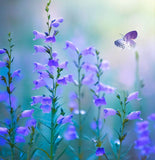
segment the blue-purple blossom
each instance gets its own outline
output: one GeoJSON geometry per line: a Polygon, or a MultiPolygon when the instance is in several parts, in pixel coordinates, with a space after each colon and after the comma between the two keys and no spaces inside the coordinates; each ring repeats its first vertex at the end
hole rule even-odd
{"type": "Polygon", "coordinates": [[[39,79],[43,79],[41,78],[45,79],[43,78],[49,78],[49,73],[45,71],[38,71],[39,75],[39,79]]]}
{"type": "Polygon", "coordinates": [[[51,97],[42,97],[42,102],[41,100],[42,105],[49,105],[53,102],[52,101],[51,97]]]}
{"type": "Polygon", "coordinates": [[[64,138],[67,140],[73,140],[77,138],[78,138],[78,137],[75,126],[71,125],[69,125],[65,133],[64,134],[64,138]]]}
{"type": "Polygon", "coordinates": [[[73,115],[70,115],[66,116],[60,115],[57,120],[57,123],[60,124],[72,123],[72,121],[73,115]]]}
{"type": "Polygon", "coordinates": [[[34,71],[42,70],[46,70],[47,69],[46,66],[48,65],[44,65],[37,62],[34,62],[34,71]]]}
{"type": "Polygon", "coordinates": [[[95,53],[95,49],[93,47],[89,47],[85,49],[80,53],[85,56],[89,55],[93,55],[94,57],[95,53]]]}
{"type": "Polygon", "coordinates": [[[21,136],[17,135],[15,138],[15,142],[18,143],[25,143],[25,140],[23,136],[21,136]]]}
{"type": "Polygon", "coordinates": [[[51,42],[52,43],[56,42],[56,40],[55,35],[51,35],[53,36],[47,36],[45,42],[47,43],[51,42]]]}
{"type": "Polygon", "coordinates": [[[150,138],[148,136],[144,136],[142,137],[141,137],[137,140],[135,142],[135,148],[140,149],[141,149],[146,145],[150,144],[150,138]]]}
{"type": "Polygon", "coordinates": [[[97,72],[97,67],[94,65],[88,63],[84,63],[82,67],[86,70],[86,73],[88,71],[97,72]]]}
{"type": "Polygon", "coordinates": [[[41,108],[43,113],[50,113],[51,111],[51,106],[49,105],[41,105],[40,108],[41,108]]]}
{"type": "Polygon", "coordinates": [[[43,102],[42,101],[43,96],[33,96],[32,99],[33,102],[30,104],[33,105],[43,102]]]}
{"type": "MultiPolygon", "coordinates": [[[[97,128],[97,121],[93,121],[91,124],[91,128],[94,130],[98,129],[97,128]]],[[[102,127],[102,121],[100,119],[98,122],[99,129],[103,128],[102,127]]]]}
{"type": "Polygon", "coordinates": [[[6,50],[4,49],[0,49],[0,54],[2,54],[6,52],[6,50]]]}
{"type": "Polygon", "coordinates": [[[68,41],[66,41],[66,47],[63,49],[68,49],[69,48],[77,52],[78,52],[78,48],[76,48],[74,44],[72,42],[68,41]]]}
{"type": "Polygon", "coordinates": [[[65,69],[66,67],[67,69],[68,61],[67,61],[65,62],[64,62],[60,64],[59,63],[59,68],[65,69]]]}
{"type": "Polygon", "coordinates": [[[107,104],[105,98],[104,97],[100,98],[95,97],[94,100],[95,105],[98,107],[104,105],[106,105],[107,104]]]}
{"type": "Polygon", "coordinates": [[[35,89],[40,89],[38,88],[42,87],[46,85],[46,81],[45,83],[44,79],[39,79],[34,81],[33,82],[33,83],[35,86],[34,90],[35,89]]]}
{"type": "Polygon", "coordinates": [[[108,70],[110,68],[109,65],[109,61],[105,60],[103,60],[100,66],[100,68],[104,71],[108,70]]]}
{"type": "Polygon", "coordinates": [[[8,64],[6,62],[0,61],[0,68],[3,67],[4,67],[8,64]]]}
{"type": "Polygon", "coordinates": [[[36,127],[36,125],[37,121],[33,118],[29,119],[28,119],[26,123],[26,127],[33,127],[31,126],[36,127]]]}
{"type": "Polygon", "coordinates": [[[93,84],[94,82],[94,74],[90,74],[86,76],[85,76],[82,81],[82,84],[87,85],[93,84]]]}
{"type": "Polygon", "coordinates": [[[115,109],[111,108],[105,108],[103,109],[104,115],[105,120],[108,116],[112,116],[116,115],[117,111],[115,109]]]}
{"type": "Polygon", "coordinates": [[[142,122],[137,122],[136,124],[137,128],[137,132],[140,133],[145,131],[149,129],[148,128],[149,122],[148,121],[144,121],[142,122]]]}
{"type": "Polygon", "coordinates": [[[147,117],[149,118],[147,119],[155,121],[155,113],[153,113],[147,117]]]}
{"type": "Polygon", "coordinates": [[[102,92],[109,93],[114,93],[116,89],[115,88],[108,85],[102,84],[104,83],[99,83],[97,86],[97,90],[95,91],[99,92],[104,91],[102,92]]]}
{"type": "Polygon", "coordinates": [[[14,71],[12,75],[12,78],[19,77],[20,77],[21,70],[19,68],[18,70],[14,71]]]}
{"type": "Polygon", "coordinates": [[[21,134],[25,136],[27,136],[29,133],[30,132],[28,128],[26,127],[19,127],[16,129],[16,133],[21,134]]]}
{"type": "Polygon", "coordinates": [[[42,46],[38,45],[34,45],[35,53],[41,52],[39,53],[45,53],[46,52],[46,48],[42,46]]]}
{"type": "Polygon", "coordinates": [[[4,127],[0,127],[0,134],[8,134],[8,129],[4,127]]]}
{"type": "Polygon", "coordinates": [[[53,66],[58,67],[60,65],[58,63],[59,59],[51,59],[50,61],[49,59],[48,66],[53,66]]]}
{"type": "Polygon", "coordinates": [[[140,118],[141,111],[133,111],[135,112],[131,112],[129,115],[128,114],[126,118],[129,120],[139,119],[142,120],[142,118],[140,118]]]}
{"type": "Polygon", "coordinates": [[[65,20],[62,18],[58,18],[60,19],[56,19],[52,20],[51,25],[49,26],[54,27],[56,28],[59,27],[60,23],[61,23],[65,20]]]}
{"type": "Polygon", "coordinates": [[[58,79],[57,82],[59,84],[63,85],[67,85],[67,81],[65,77],[62,77],[58,79]]]}
{"type": "Polygon", "coordinates": [[[7,142],[4,138],[0,137],[0,146],[2,146],[6,144],[7,142]]]}
{"type": "Polygon", "coordinates": [[[35,37],[33,40],[41,39],[45,39],[45,34],[37,31],[35,30],[34,29],[33,33],[35,37]]]}
{"type": "Polygon", "coordinates": [[[139,93],[138,92],[134,92],[130,94],[129,95],[127,98],[127,102],[129,102],[133,100],[140,100],[140,98],[138,98],[139,93]]]}
{"type": "Polygon", "coordinates": [[[105,152],[104,148],[99,148],[101,147],[97,148],[96,152],[96,156],[102,156],[106,153],[105,152]]]}
{"type": "Polygon", "coordinates": [[[30,109],[32,110],[24,110],[21,114],[21,116],[22,118],[27,117],[32,117],[32,115],[34,111],[34,109],[30,109]]]}

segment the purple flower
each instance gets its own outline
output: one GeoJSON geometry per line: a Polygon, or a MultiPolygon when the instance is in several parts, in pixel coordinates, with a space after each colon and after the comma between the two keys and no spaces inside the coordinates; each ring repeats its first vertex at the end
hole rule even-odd
{"type": "Polygon", "coordinates": [[[149,125],[148,121],[144,121],[142,122],[137,122],[136,124],[138,133],[139,132],[140,133],[145,131],[148,130],[148,125],[149,125]]]}
{"type": "Polygon", "coordinates": [[[133,111],[135,112],[131,112],[129,115],[128,114],[126,118],[129,120],[139,119],[142,120],[142,118],[140,118],[141,111],[133,111]]]}
{"type": "Polygon", "coordinates": [[[94,65],[88,63],[84,63],[82,67],[86,70],[86,73],[88,71],[97,72],[97,67],[94,65]]]}
{"type": "Polygon", "coordinates": [[[105,153],[104,148],[99,148],[101,147],[97,148],[96,152],[96,156],[103,156],[105,153]]]}
{"type": "Polygon", "coordinates": [[[68,61],[65,62],[60,64],[59,63],[59,68],[65,69],[66,67],[67,69],[68,61]]]}
{"type": "Polygon", "coordinates": [[[115,109],[109,108],[104,108],[103,113],[104,111],[104,116],[105,120],[108,116],[111,116],[116,115],[117,111],[115,109]]]}
{"type": "Polygon", "coordinates": [[[93,84],[94,83],[94,79],[92,78],[94,78],[94,74],[90,74],[86,76],[85,76],[83,80],[82,79],[82,84],[87,85],[93,84]]]}
{"type": "Polygon", "coordinates": [[[97,107],[101,106],[102,105],[106,105],[106,101],[104,97],[100,98],[96,98],[95,96],[94,102],[97,107]]]}
{"type": "Polygon", "coordinates": [[[60,115],[57,120],[57,123],[60,124],[72,123],[72,119],[73,115],[70,115],[66,116],[60,115]]]}
{"type": "Polygon", "coordinates": [[[8,129],[4,127],[0,127],[0,134],[8,134],[8,129]]]}
{"type": "Polygon", "coordinates": [[[41,75],[39,75],[39,79],[49,78],[49,73],[43,71],[39,71],[37,72],[41,75]]]}
{"type": "Polygon", "coordinates": [[[137,140],[135,142],[135,148],[140,149],[141,149],[146,145],[150,144],[150,138],[146,136],[145,137],[141,137],[137,140]]]}
{"type": "Polygon", "coordinates": [[[46,85],[46,81],[45,83],[44,79],[39,79],[34,81],[33,80],[33,84],[35,84],[35,88],[33,89],[40,89],[38,88],[42,87],[46,85]]]}
{"type": "Polygon", "coordinates": [[[57,81],[58,84],[67,85],[67,81],[65,77],[61,77],[63,78],[59,78],[57,81]]]}
{"type": "Polygon", "coordinates": [[[5,49],[0,49],[0,54],[2,54],[6,52],[5,49]]]}
{"type": "Polygon", "coordinates": [[[23,136],[21,136],[17,135],[15,138],[15,142],[18,143],[25,143],[25,140],[23,136]]]}
{"type": "Polygon", "coordinates": [[[42,97],[42,103],[41,101],[42,105],[49,105],[53,102],[52,101],[51,97],[42,97]]]}
{"type": "Polygon", "coordinates": [[[49,42],[53,43],[56,42],[56,39],[54,35],[52,36],[47,36],[45,42],[49,43],[49,42]]]}
{"type": "Polygon", "coordinates": [[[22,119],[24,117],[32,117],[32,115],[34,111],[34,109],[30,109],[32,110],[24,110],[21,114],[22,119]]]}
{"type": "Polygon", "coordinates": [[[0,138],[0,146],[2,146],[6,144],[8,142],[6,140],[1,137],[0,138]]]}
{"type": "Polygon", "coordinates": [[[49,59],[48,66],[53,66],[58,67],[60,65],[58,63],[59,59],[53,60],[55,59],[51,59],[50,61],[49,59]]]}
{"type": "Polygon", "coordinates": [[[155,113],[152,113],[152,114],[148,116],[149,121],[150,120],[153,120],[154,122],[155,118],[155,113]]]}
{"type": "Polygon", "coordinates": [[[66,41],[66,47],[63,49],[68,49],[69,48],[77,52],[78,52],[78,48],[76,48],[74,44],[72,42],[68,41],[66,41]]]}
{"type": "Polygon", "coordinates": [[[43,96],[33,96],[32,98],[33,102],[30,104],[33,105],[43,102],[42,101],[43,96]]]}
{"type": "Polygon", "coordinates": [[[0,68],[3,67],[5,67],[7,63],[2,61],[0,61],[0,68]]]}
{"type": "Polygon", "coordinates": [[[27,127],[32,127],[33,125],[34,129],[36,127],[36,123],[37,123],[35,119],[33,118],[28,120],[27,119],[26,126],[27,127]]]}
{"type": "Polygon", "coordinates": [[[78,138],[78,137],[75,126],[71,125],[69,125],[65,133],[64,134],[64,138],[67,140],[73,140],[77,138],[78,138]]]}
{"type": "Polygon", "coordinates": [[[33,40],[41,39],[45,39],[45,34],[37,31],[35,30],[34,29],[33,33],[35,37],[33,40]]]}
{"type": "Polygon", "coordinates": [[[95,53],[94,54],[95,50],[93,47],[89,47],[87,48],[80,53],[85,56],[88,55],[93,55],[94,57],[95,53]]]}
{"type": "Polygon", "coordinates": [[[77,102],[73,100],[74,101],[70,101],[69,106],[71,112],[78,108],[78,106],[77,102]]]}
{"type": "MultiPolygon", "coordinates": [[[[91,124],[91,128],[94,130],[98,129],[97,128],[97,121],[93,121],[91,124]]],[[[102,127],[102,121],[100,119],[98,122],[99,129],[103,128],[102,127]]]]}
{"type": "Polygon", "coordinates": [[[104,85],[103,83],[99,83],[97,86],[97,92],[101,92],[102,91],[106,93],[114,93],[115,90],[116,89],[108,85],[104,85]]]}
{"type": "Polygon", "coordinates": [[[27,136],[29,133],[30,132],[28,128],[26,127],[19,127],[16,129],[16,133],[21,134],[25,136],[27,136]]]}
{"type": "Polygon", "coordinates": [[[21,70],[19,68],[18,70],[14,71],[12,75],[12,78],[19,77],[20,77],[21,70]]]}
{"type": "Polygon", "coordinates": [[[41,108],[43,113],[50,113],[51,111],[51,106],[49,105],[41,105],[40,108],[41,108]]]}
{"type": "Polygon", "coordinates": [[[104,71],[108,70],[110,68],[109,65],[109,61],[105,60],[103,61],[102,62],[100,66],[100,68],[104,71]]]}
{"type": "Polygon", "coordinates": [[[66,77],[65,75],[66,81],[70,82],[74,82],[73,77],[73,75],[67,75],[66,77]]]}
{"type": "Polygon", "coordinates": [[[127,98],[127,102],[129,102],[136,99],[137,100],[141,100],[138,98],[138,94],[140,93],[136,92],[134,92],[130,94],[129,95],[127,98]]]}
{"type": "Polygon", "coordinates": [[[62,18],[58,18],[60,19],[55,20],[57,19],[52,20],[51,25],[49,26],[57,28],[60,24],[61,23],[65,20],[62,18]]]}
{"type": "Polygon", "coordinates": [[[41,64],[37,62],[34,62],[34,71],[42,70],[46,70],[46,68],[47,70],[46,65],[41,64]]]}
{"type": "Polygon", "coordinates": [[[38,45],[34,45],[35,53],[39,53],[38,52],[42,53],[46,52],[46,48],[42,46],[38,45]]]}

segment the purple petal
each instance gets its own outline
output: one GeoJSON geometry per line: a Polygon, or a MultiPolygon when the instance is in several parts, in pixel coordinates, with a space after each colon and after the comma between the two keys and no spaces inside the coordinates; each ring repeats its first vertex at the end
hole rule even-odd
{"type": "Polygon", "coordinates": [[[60,65],[58,63],[59,59],[53,60],[55,59],[51,59],[50,61],[49,59],[48,66],[53,66],[58,67],[60,65]]]}
{"type": "Polygon", "coordinates": [[[49,42],[53,43],[57,41],[56,40],[55,36],[50,36],[46,37],[45,43],[46,41],[48,43],[49,42]]]}
{"type": "Polygon", "coordinates": [[[104,85],[103,83],[99,83],[97,86],[97,90],[95,91],[100,92],[102,91],[108,94],[109,93],[114,93],[115,92],[115,88],[112,87],[108,85],[104,85]]]}
{"type": "Polygon", "coordinates": [[[136,92],[134,92],[130,94],[129,95],[127,98],[127,102],[131,101],[137,99],[135,100],[140,100],[138,97],[139,94],[138,91],[136,92]]]}
{"type": "Polygon", "coordinates": [[[28,128],[26,127],[19,127],[16,129],[16,133],[21,134],[25,136],[27,136],[30,132],[28,128]]]}
{"type": "Polygon", "coordinates": [[[35,66],[34,71],[42,70],[46,70],[46,68],[47,70],[46,65],[41,64],[37,62],[34,62],[34,68],[35,66]]]}
{"type": "Polygon", "coordinates": [[[127,114],[127,119],[132,120],[138,119],[142,120],[140,117],[141,111],[133,111],[135,112],[131,112],[128,116],[127,114]]]}
{"type": "Polygon", "coordinates": [[[37,121],[33,118],[28,120],[27,119],[26,126],[27,127],[32,127],[32,125],[35,129],[37,121]]]}
{"type": "Polygon", "coordinates": [[[96,98],[95,97],[94,102],[97,107],[104,105],[106,105],[106,101],[104,97],[100,98],[96,98]]]}
{"type": "Polygon", "coordinates": [[[110,66],[109,61],[106,60],[102,61],[102,62],[100,66],[100,68],[104,71],[109,70],[110,67],[108,66],[110,66]]]}
{"type": "Polygon", "coordinates": [[[66,47],[63,49],[68,49],[69,48],[77,52],[78,52],[78,50],[72,42],[68,41],[66,41],[66,47]]]}
{"type": "Polygon", "coordinates": [[[95,53],[95,49],[93,47],[89,47],[87,48],[80,53],[85,56],[88,55],[93,55],[94,57],[95,53]]]}
{"type": "Polygon", "coordinates": [[[18,143],[25,143],[25,140],[23,136],[18,136],[18,134],[15,138],[15,142],[18,143]]]}
{"type": "Polygon", "coordinates": [[[67,85],[67,81],[65,77],[61,77],[63,78],[59,78],[57,81],[58,84],[67,85]]]}
{"type": "MultiPolygon", "coordinates": [[[[97,128],[97,121],[93,121],[91,124],[91,128],[94,130],[98,129],[97,128]]],[[[98,122],[99,129],[103,128],[102,127],[102,121],[100,119],[98,122]]]]}
{"type": "Polygon", "coordinates": [[[94,79],[92,78],[94,78],[94,74],[90,74],[86,76],[85,76],[83,80],[82,79],[82,84],[89,85],[94,83],[94,79]]]}
{"type": "Polygon", "coordinates": [[[45,39],[45,34],[37,31],[35,30],[34,29],[33,33],[35,37],[33,40],[41,39],[45,39]]]}
{"type": "Polygon", "coordinates": [[[76,133],[76,128],[72,125],[68,126],[68,127],[65,133],[64,134],[64,138],[67,140],[73,140],[77,138],[78,138],[77,131],[76,133]]]}
{"type": "Polygon", "coordinates": [[[19,77],[20,77],[21,70],[20,69],[15,71],[14,71],[12,75],[12,78],[19,77]]]}
{"type": "Polygon", "coordinates": [[[137,122],[136,124],[138,133],[139,132],[140,133],[145,131],[149,129],[148,128],[149,122],[148,121],[144,121],[142,122],[137,122]]]}
{"type": "Polygon", "coordinates": [[[155,121],[155,113],[152,113],[149,117],[148,115],[148,119],[151,120],[155,121]]]}
{"type": "Polygon", "coordinates": [[[72,123],[72,119],[73,115],[70,115],[66,116],[60,115],[58,119],[57,118],[57,123],[60,124],[72,123]]]}
{"type": "Polygon", "coordinates": [[[51,106],[49,105],[41,105],[40,108],[41,108],[43,113],[50,113],[51,111],[51,106]]]}
{"type": "Polygon", "coordinates": [[[68,62],[68,61],[65,62],[60,64],[59,67],[60,68],[64,69],[67,68],[68,62]]]}
{"type": "Polygon", "coordinates": [[[101,147],[97,148],[96,152],[96,156],[103,156],[105,153],[104,148],[99,148],[101,147]]]}
{"type": "Polygon", "coordinates": [[[42,87],[46,85],[46,81],[45,83],[44,79],[39,79],[34,81],[33,80],[33,84],[35,84],[35,88],[33,89],[40,89],[38,88],[42,87]]]}
{"type": "Polygon", "coordinates": [[[0,68],[3,67],[4,67],[8,64],[6,62],[0,61],[0,68]]]}
{"type": "Polygon", "coordinates": [[[39,75],[40,73],[39,79],[49,78],[49,73],[42,71],[38,71],[39,75]]]}
{"type": "Polygon", "coordinates": [[[0,127],[0,134],[8,134],[8,129],[4,127],[0,127]]]}
{"type": "Polygon", "coordinates": [[[21,113],[21,117],[23,118],[24,117],[32,117],[32,115],[34,111],[34,109],[30,109],[32,110],[26,110],[21,113]]]}
{"type": "Polygon", "coordinates": [[[38,45],[34,45],[35,53],[41,52],[39,53],[45,53],[46,52],[46,48],[42,46],[38,45]]]}
{"type": "Polygon", "coordinates": [[[6,53],[6,50],[2,49],[0,49],[0,54],[6,53]]]}
{"type": "Polygon", "coordinates": [[[32,98],[33,102],[30,104],[33,105],[43,102],[42,101],[43,96],[33,96],[32,98]]]}
{"type": "Polygon", "coordinates": [[[97,67],[94,65],[88,63],[84,63],[84,65],[82,67],[87,71],[97,72],[97,67]]]}
{"type": "Polygon", "coordinates": [[[41,101],[42,105],[48,105],[52,104],[52,100],[51,97],[42,97],[42,103],[41,101]]]}
{"type": "Polygon", "coordinates": [[[115,109],[109,108],[104,108],[103,113],[104,111],[104,116],[105,120],[108,116],[111,116],[116,115],[117,111],[115,109]]]}

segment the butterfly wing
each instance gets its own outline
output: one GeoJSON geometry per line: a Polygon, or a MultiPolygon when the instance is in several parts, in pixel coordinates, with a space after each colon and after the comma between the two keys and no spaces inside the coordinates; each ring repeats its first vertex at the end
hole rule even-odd
{"type": "Polygon", "coordinates": [[[122,48],[123,50],[125,47],[125,41],[123,39],[119,39],[115,41],[114,40],[114,44],[118,47],[122,48]]]}
{"type": "Polygon", "coordinates": [[[131,31],[126,34],[125,35],[123,38],[124,41],[130,41],[132,39],[136,39],[138,35],[137,31],[131,31]]]}
{"type": "Polygon", "coordinates": [[[136,46],[136,42],[132,41],[134,40],[129,40],[127,44],[131,47],[134,48],[136,46]]]}

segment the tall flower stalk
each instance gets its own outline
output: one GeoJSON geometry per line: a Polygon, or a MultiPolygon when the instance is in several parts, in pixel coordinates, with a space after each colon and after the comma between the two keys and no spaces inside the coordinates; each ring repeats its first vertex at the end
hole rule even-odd
{"type": "Polygon", "coordinates": [[[63,109],[59,104],[58,100],[59,98],[57,92],[57,88],[61,85],[65,85],[69,82],[72,82],[72,75],[67,75],[63,77],[61,77],[62,72],[67,66],[68,62],[66,62],[60,63],[59,61],[57,52],[53,51],[53,47],[52,44],[56,42],[56,36],[58,33],[57,27],[63,22],[62,18],[51,20],[51,18],[49,14],[49,7],[51,3],[51,0],[49,0],[49,1],[46,6],[45,10],[47,13],[47,19],[48,19],[47,23],[48,31],[44,33],[43,33],[36,31],[32,31],[35,36],[34,40],[41,39],[43,39],[45,43],[47,43],[48,44],[44,46],[36,45],[34,46],[35,52],[36,53],[40,52],[46,54],[48,54],[48,63],[44,65],[40,63],[36,62],[34,64],[35,68],[34,70],[38,72],[39,76],[39,79],[38,79],[33,82],[35,86],[34,90],[35,89],[40,89],[38,88],[43,87],[47,89],[49,93],[48,97],[47,95],[46,97],[44,93],[42,96],[36,96],[32,97],[33,100],[32,105],[40,104],[41,102],[40,109],[42,109],[43,113],[50,113],[50,120],[49,125],[46,124],[41,121],[39,122],[43,125],[50,131],[50,140],[46,137],[40,132],[46,141],[50,146],[50,153],[49,153],[43,149],[39,148],[38,149],[42,151],[47,155],[49,159],[53,160],[56,159],[56,153],[58,146],[63,139],[61,135],[60,129],[63,124],[67,123],[71,123],[72,115],[65,116],[64,117],[65,113],[63,109]]]}

